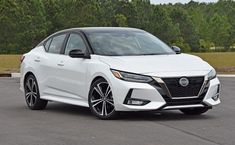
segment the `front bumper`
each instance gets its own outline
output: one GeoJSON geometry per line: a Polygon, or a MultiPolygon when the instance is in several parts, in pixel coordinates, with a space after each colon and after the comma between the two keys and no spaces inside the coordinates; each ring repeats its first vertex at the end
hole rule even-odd
{"type": "Polygon", "coordinates": [[[219,96],[220,90],[220,83],[218,79],[219,78],[214,78],[214,79],[207,82],[207,86],[204,87],[205,91],[198,98],[194,98],[174,99],[170,98],[162,93],[162,91],[152,84],[142,83],[128,82],[120,80],[114,79],[115,82],[111,82],[112,86],[113,93],[115,105],[115,109],[118,111],[141,111],[162,110],[176,109],[187,108],[203,107],[207,107],[211,108],[211,107],[219,104],[220,102],[219,96]],[[125,100],[127,97],[136,99],[145,100],[149,100],[148,104],[142,105],[129,105],[125,103],[125,100]],[[131,93],[130,95],[130,91],[131,89],[131,93]]]}

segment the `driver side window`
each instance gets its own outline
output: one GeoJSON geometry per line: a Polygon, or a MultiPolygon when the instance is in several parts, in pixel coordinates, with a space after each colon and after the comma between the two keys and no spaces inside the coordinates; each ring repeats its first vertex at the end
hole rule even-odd
{"type": "Polygon", "coordinates": [[[86,46],[82,38],[79,34],[70,34],[69,38],[67,42],[67,44],[65,50],[65,55],[68,55],[71,50],[79,49],[83,52],[87,51],[86,50],[86,46]]]}

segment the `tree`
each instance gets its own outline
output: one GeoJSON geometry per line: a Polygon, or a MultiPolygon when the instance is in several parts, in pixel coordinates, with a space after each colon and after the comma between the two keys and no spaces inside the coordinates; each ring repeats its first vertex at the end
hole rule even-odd
{"type": "Polygon", "coordinates": [[[180,36],[180,32],[179,25],[174,25],[174,23],[170,17],[169,14],[166,9],[160,6],[155,6],[153,10],[153,14],[149,17],[151,18],[150,27],[152,28],[151,31],[153,34],[157,36],[164,41],[169,43],[170,44],[177,41],[178,37],[180,36]]]}
{"type": "Polygon", "coordinates": [[[116,22],[117,26],[122,27],[128,26],[127,25],[127,18],[122,14],[116,14],[115,17],[116,22]]]}
{"type": "Polygon", "coordinates": [[[214,47],[229,51],[234,50],[235,38],[235,0],[220,0],[216,3],[202,3],[191,1],[187,4],[174,4],[154,5],[150,3],[150,0],[64,0],[60,1],[56,0],[0,0],[0,53],[24,53],[28,51],[47,36],[59,30],[74,27],[106,26],[129,27],[139,28],[148,31],[161,39],[169,45],[179,45],[185,52],[192,51],[210,51],[208,47],[214,47]]]}
{"type": "Polygon", "coordinates": [[[210,20],[210,25],[212,28],[211,39],[215,44],[217,46],[222,46],[227,49],[229,49],[228,41],[230,36],[231,26],[227,21],[227,18],[225,16],[221,16],[216,13],[215,13],[213,17],[210,20]]]}
{"type": "Polygon", "coordinates": [[[177,8],[176,6],[171,12],[171,18],[172,18],[174,23],[179,25],[180,31],[181,33],[181,37],[186,41],[184,42],[188,43],[192,51],[198,51],[199,47],[199,37],[194,25],[192,21],[185,10],[179,7],[177,8]]]}

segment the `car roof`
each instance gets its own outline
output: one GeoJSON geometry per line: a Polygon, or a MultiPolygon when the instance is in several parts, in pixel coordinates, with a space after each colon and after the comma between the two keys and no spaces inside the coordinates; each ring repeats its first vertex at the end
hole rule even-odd
{"type": "Polygon", "coordinates": [[[72,28],[66,29],[59,31],[56,32],[52,34],[47,37],[36,46],[38,46],[43,44],[47,40],[52,37],[57,35],[58,34],[70,32],[74,32],[78,31],[77,32],[81,31],[85,33],[100,32],[129,32],[127,31],[132,32],[144,32],[146,31],[137,28],[123,27],[79,27],[75,28],[72,28]]]}
{"type": "Polygon", "coordinates": [[[115,31],[119,32],[117,31],[139,31],[139,32],[143,31],[143,30],[135,28],[125,27],[83,27],[79,28],[74,28],[66,29],[55,33],[58,33],[70,31],[78,31],[89,32],[87,33],[91,32],[95,32],[110,31],[115,32],[115,31]]]}

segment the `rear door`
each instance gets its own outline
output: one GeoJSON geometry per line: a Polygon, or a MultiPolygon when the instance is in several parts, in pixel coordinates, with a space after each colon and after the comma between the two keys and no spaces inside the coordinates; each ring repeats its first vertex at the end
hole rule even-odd
{"type": "Polygon", "coordinates": [[[61,33],[63,34],[58,34],[50,38],[44,45],[47,52],[43,53],[45,54],[39,58],[41,63],[40,66],[39,70],[40,74],[39,80],[41,85],[40,84],[41,89],[40,87],[41,92],[40,92],[42,96],[46,95],[47,96],[57,96],[61,94],[61,89],[63,86],[63,78],[60,78],[59,73],[63,68],[61,66],[61,59],[62,55],[61,53],[65,44],[64,44],[67,37],[67,34],[65,33],[61,33]]]}

